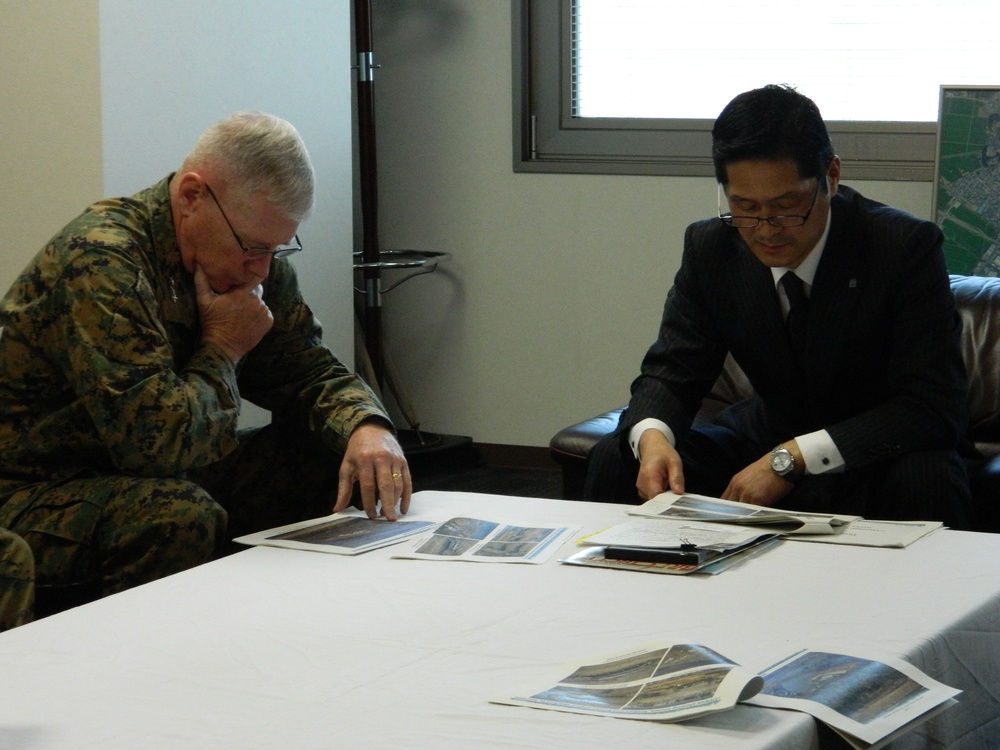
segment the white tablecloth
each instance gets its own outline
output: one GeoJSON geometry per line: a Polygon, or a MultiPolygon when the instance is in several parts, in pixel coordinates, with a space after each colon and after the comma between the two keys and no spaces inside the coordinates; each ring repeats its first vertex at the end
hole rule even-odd
{"type": "MultiPolygon", "coordinates": [[[[672,576],[565,566],[552,559],[540,566],[391,560],[392,547],[353,557],[259,547],[0,635],[0,746],[3,750],[201,748],[616,748],[816,748],[830,743],[834,737],[806,714],[747,706],[680,725],[592,717],[492,704],[489,699],[534,681],[567,660],[605,654],[654,640],[691,639],[756,671],[803,647],[905,659],[940,681],[966,691],[959,702],[893,747],[1000,747],[1000,535],[940,531],[902,551],[789,542],[717,577],[672,576]]],[[[625,519],[622,506],[456,493],[423,492],[415,495],[410,514],[457,515],[527,523],[579,524],[586,534],[625,519]]]]}

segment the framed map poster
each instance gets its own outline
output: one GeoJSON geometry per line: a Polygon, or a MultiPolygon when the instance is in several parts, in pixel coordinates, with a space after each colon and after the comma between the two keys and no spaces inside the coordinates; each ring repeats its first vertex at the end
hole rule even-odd
{"type": "Polygon", "coordinates": [[[944,234],[944,251],[949,273],[967,275],[1000,276],[1000,87],[959,87],[941,86],[934,192],[934,217],[944,234]]]}

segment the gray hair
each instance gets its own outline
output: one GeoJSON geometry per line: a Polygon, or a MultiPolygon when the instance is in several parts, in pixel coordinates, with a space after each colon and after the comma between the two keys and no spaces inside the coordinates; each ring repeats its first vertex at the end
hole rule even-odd
{"type": "Polygon", "coordinates": [[[228,187],[244,200],[257,193],[263,193],[280,214],[300,223],[312,208],[314,193],[314,173],[307,150],[299,134],[290,123],[273,115],[257,112],[239,112],[210,126],[201,136],[185,160],[183,171],[196,171],[207,167],[216,171],[227,181],[228,187]]]}

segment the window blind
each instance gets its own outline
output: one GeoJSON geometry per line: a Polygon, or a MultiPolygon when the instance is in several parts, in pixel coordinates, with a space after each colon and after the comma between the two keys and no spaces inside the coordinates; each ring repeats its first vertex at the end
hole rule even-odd
{"type": "Polygon", "coordinates": [[[737,93],[771,83],[788,83],[816,101],[827,121],[936,122],[941,86],[1000,86],[1000,11],[995,0],[905,0],[775,0],[753,3],[709,0],[573,0],[571,30],[572,114],[582,118],[638,118],[713,119],[737,93]]]}

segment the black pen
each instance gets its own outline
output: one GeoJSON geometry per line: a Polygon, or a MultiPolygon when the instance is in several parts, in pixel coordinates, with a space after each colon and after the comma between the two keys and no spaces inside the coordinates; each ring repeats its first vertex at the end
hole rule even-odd
{"type": "Polygon", "coordinates": [[[688,565],[698,565],[704,560],[697,550],[665,549],[607,546],[603,549],[605,559],[688,565]]]}

